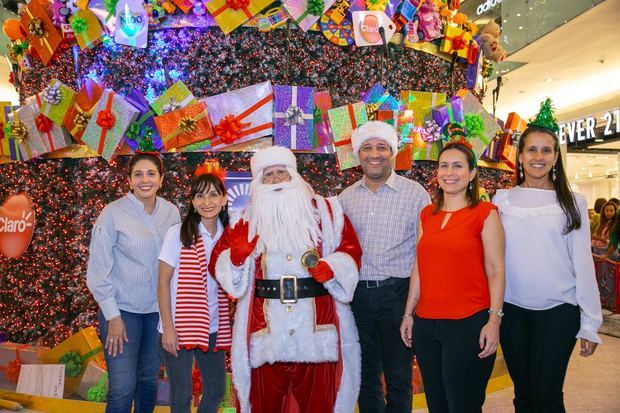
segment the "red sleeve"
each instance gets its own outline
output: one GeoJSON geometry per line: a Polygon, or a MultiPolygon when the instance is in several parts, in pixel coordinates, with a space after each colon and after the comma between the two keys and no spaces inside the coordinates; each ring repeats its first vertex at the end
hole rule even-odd
{"type": "Polygon", "coordinates": [[[208,265],[208,270],[211,275],[215,278],[215,267],[217,260],[222,252],[230,248],[230,232],[231,228],[230,226],[226,226],[220,238],[212,250],[208,265]]]}
{"type": "Polygon", "coordinates": [[[356,263],[359,271],[361,264],[362,250],[356,233],[348,217],[344,214],[344,223],[342,233],[342,237],[341,242],[335,251],[338,252],[342,252],[348,254],[356,263]]]}
{"type": "Polygon", "coordinates": [[[490,202],[482,201],[477,204],[476,209],[478,213],[480,229],[481,232],[485,222],[492,210],[498,211],[497,206],[496,206],[490,202]]]}

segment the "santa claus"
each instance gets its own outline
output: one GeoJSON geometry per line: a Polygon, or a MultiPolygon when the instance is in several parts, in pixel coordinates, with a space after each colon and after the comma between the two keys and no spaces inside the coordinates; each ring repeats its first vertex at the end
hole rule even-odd
{"type": "Polygon", "coordinates": [[[297,172],[295,155],[288,149],[275,146],[258,151],[251,160],[253,179],[250,192],[251,199],[240,220],[232,227],[227,228],[212,253],[208,269],[230,295],[239,299],[234,325],[232,353],[233,382],[237,391],[242,413],[307,412],[337,412],[348,413],[354,411],[360,384],[360,350],[357,331],[349,305],[357,285],[361,254],[361,249],[354,229],[335,198],[326,199],[316,194],[297,172]]]}

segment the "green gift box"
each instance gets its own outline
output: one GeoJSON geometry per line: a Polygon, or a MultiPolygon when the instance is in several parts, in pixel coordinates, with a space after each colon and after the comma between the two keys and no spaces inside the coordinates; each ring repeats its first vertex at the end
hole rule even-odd
{"type": "Polygon", "coordinates": [[[198,103],[198,101],[187,87],[182,81],[177,81],[159,97],[151,103],[151,106],[157,115],[161,115],[165,113],[180,109],[192,104],[198,103]]]}
{"type": "Polygon", "coordinates": [[[72,105],[76,95],[75,91],[65,84],[57,79],[54,79],[47,88],[42,91],[39,95],[41,103],[41,113],[46,116],[55,123],[60,126],[63,124],[67,111],[72,105]]]}

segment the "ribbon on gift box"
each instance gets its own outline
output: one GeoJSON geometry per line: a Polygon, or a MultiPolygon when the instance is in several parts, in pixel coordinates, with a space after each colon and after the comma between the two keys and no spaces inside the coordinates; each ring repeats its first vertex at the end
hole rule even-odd
{"type": "Polygon", "coordinates": [[[448,50],[446,51],[451,52],[458,52],[463,49],[467,48],[467,41],[464,37],[465,32],[464,31],[459,34],[455,36],[449,36],[447,35],[443,38],[447,41],[450,42],[450,46],[448,50]]]}
{"type": "Polygon", "coordinates": [[[15,348],[15,359],[7,364],[6,366],[0,366],[0,371],[4,372],[5,376],[10,383],[16,384],[18,381],[20,373],[22,363],[19,354],[20,350],[28,347],[27,343],[15,348]]]}
{"type": "Polygon", "coordinates": [[[125,133],[126,137],[132,140],[136,141],[140,134],[142,126],[148,119],[155,115],[155,112],[151,109],[150,109],[142,115],[134,122],[130,125],[128,130],[125,133]]]}
{"type": "Polygon", "coordinates": [[[84,130],[88,124],[97,106],[92,106],[90,110],[86,111],[82,110],[78,104],[74,102],[74,108],[77,112],[74,118],[74,127],[71,129],[70,134],[75,137],[75,136],[80,130],[84,130]]]}
{"type": "Polygon", "coordinates": [[[211,13],[212,17],[214,18],[229,8],[235,10],[235,11],[242,10],[246,18],[251,19],[253,18],[252,14],[249,12],[248,7],[250,3],[250,0],[226,0],[224,5],[223,5],[218,9],[211,13]]]}
{"type": "Polygon", "coordinates": [[[53,55],[54,51],[46,37],[47,35],[43,22],[40,18],[35,18],[34,16],[27,6],[24,10],[30,19],[29,28],[30,35],[31,34],[39,39],[41,45],[46,47],[50,54],[53,55]],[[33,25],[32,30],[30,29],[33,25]]]}
{"type": "Polygon", "coordinates": [[[273,93],[269,94],[248,108],[247,110],[236,116],[233,114],[229,114],[223,117],[220,121],[214,128],[214,134],[219,137],[212,141],[212,146],[223,144],[229,145],[245,136],[273,127],[273,122],[270,122],[250,128],[251,122],[244,123],[240,122],[246,117],[266,104],[273,99],[273,93]]]}
{"type": "MultiPolygon", "coordinates": [[[[45,114],[41,113],[35,118],[35,125],[39,131],[46,134],[50,149],[51,152],[56,150],[51,132],[51,121],[45,117],[45,114]],[[39,117],[44,116],[50,123],[48,128],[43,130],[39,128],[39,124],[45,122],[39,117]]],[[[38,94],[35,95],[36,103],[40,112],[42,105],[41,99],[38,94]]]]}
{"type": "Polygon", "coordinates": [[[115,123],[115,119],[114,115],[111,110],[113,99],[116,93],[110,90],[106,104],[105,109],[99,112],[97,115],[96,123],[101,129],[100,139],[97,151],[101,156],[104,148],[108,130],[109,130],[113,127],[115,123]]]}
{"type": "Polygon", "coordinates": [[[96,354],[103,351],[103,346],[99,346],[82,356],[76,351],[70,351],[62,355],[59,359],[59,363],[65,365],[65,375],[69,377],[78,377],[82,372],[84,368],[84,362],[96,354]]]}
{"type": "Polygon", "coordinates": [[[162,138],[162,141],[166,143],[166,148],[174,148],[182,146],[179,141],[179,136],[183,133],[191,134],[196,128],[199,121],[207,116],[207,112],[208,111],[204,110],[193,118],[189,116],[184,116],[179,120],[177,129],[162,138]],[[174,139],[176,140],[172,146],[169,142],[174,139]]]}
{"type": "MultiPolygon", "coordinates": [[[[352,127],[352,130],[355,130],[357,127],[357,123],[355,117],[354,109],[353,104],[347,104],[347,106],[348,112],[352,127]]],[[[352,143],[351,136],[347,139],[341,140],[334,143],[335,147],[337,148],[343,146],[345,146],[352,143]]]]}
{"type": "Polygon", "coordinates": [[[297,101],[297,87],[291,87],[291,105],[287,108],[285,112],[277,112],[274,114],[274,118],[285,118],[285,126],[290,126],[291,136],[291,149],[297,149],[297,125],[304,125],[304,120],[314,120],[314,114],[304,113],[303,110],[296,105],[297,101]]]}

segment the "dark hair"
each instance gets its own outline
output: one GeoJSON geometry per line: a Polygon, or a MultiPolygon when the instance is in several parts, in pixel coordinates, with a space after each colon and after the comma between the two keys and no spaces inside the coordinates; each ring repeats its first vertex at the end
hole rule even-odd
{"type": "MultiPolygon", "coordinates": [[[[446,150],[457,150],[464,154],[467,160],[468,166],[468,170],[471,171],[476,168],[476,159],[472,150],[462,142],[451,142],[444,146],[440,152],[438,157],[438,161],[446,150]]],[[[476,173],[470,185],[467,186],[466,193],[469,208],[475,207],[479,202],[479,181],[478,174],[476,173]]],[[[433,214],[437,213],[442,208],[444,201],[444,197],[443,190],[439,184],[437,187],[435,199],[435,207],[433,214]]]]}
{"type": "Polygon", "coordinates": [[[616,205],[616,207],[620,207],[620,200],[616,198],[610,198],[608,202],[610,202],[616,205]]]}
{"type": "Polygon", "coordinates": [[[536,126],[529,126],[520,137],[518,145],[518,153],[516,161],[516,186],[521,184],[525,181],[525,176],[521,177],[518,172],[522,167],[518,155],[523,153],[525,145],[526,138],[529,134],[537,132],[549,135],[554,141],[554,151],[558,154],[558,158],[555,164],[549,172],[549,176],[554,186],[557,200],[565,214],[567,222],[564,232],[565,234],[580,228],[582,223],[578,208],[573,194],[570,188],[564,168],[563,164],[557,136],[554,132],[548,129],[536,126]],[[556,180],[552,179],[552,175],[555,168],[556,180]]]}
{"type": "Polygon", "coordinates": [[[604,198],[598,198],[595,200],[594,207],[594,211],[598,214],[600,214],[603,207],[607,202],[608,201],[604,198]]]}
{"type": "Polygon", "coordinates": [[[596,235],[601,236],[604,229],[608,228],[609,230],[613,229],[616,223],[617,211],[618,208],[616,204],[610,200],[606,203],[605,203],[601,209],[600,217],[600,221],[598,226],[596,230],[596,235]],[[605,215],[605,208],[610,205],[614,207],[614,213],[612,218],[607,219],[605,215]]]}
{"type": "Polygon", "coordinates": [[[156,167],[160,175],[163,175],[164,171],[163,163],[160,157],[153,153],[139,153],[132,156],[129,162],[128,170],[130,177],[132,173],[135,166],[139,161],[143,160],[147,160],[152,162],[156,167]]]}
{"type": "MultiPolygon", "coordinates": [[[[192,178],[191,183],[191,188],[190,203],[188,213],[182,223],[180,234],[180,239],[184,247],[188,248],[200,239],[199,224],[201,220],[201,216],[193,206],[192,201],[197,194],[209,190],[213,187],[219,195],[226,195],[226,190],[224,184],[217,175],[211,174],[201,174],[192,178]]],[[[224,205],[218,216],[220,221],[224,227],[228,225],[229,221],[228,206],[224,205]]]]}

